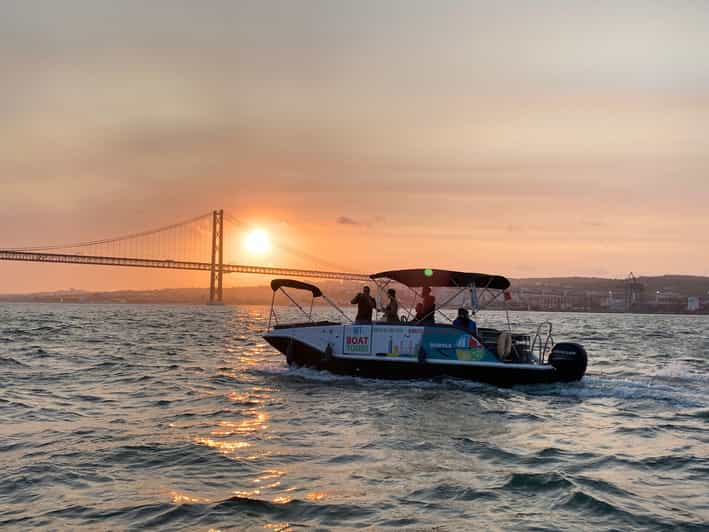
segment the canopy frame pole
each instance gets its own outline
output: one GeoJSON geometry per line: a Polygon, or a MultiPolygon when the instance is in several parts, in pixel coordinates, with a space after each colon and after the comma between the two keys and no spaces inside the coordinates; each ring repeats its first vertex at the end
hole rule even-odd
{"type": "Polygon", "coordinates": [[[470,305],[473,316],[475,316],[480,307],[480,302],[478,297],[476,284],[472,283],[469,287],[470,305]]]}
{"type": "Polygon", "coordinates": [[[422,293],[421,295],[417,292],[415,288],[404,285],[408,290],[414,294],[414,305],[411,307],[407,309],[407,322],[409,322],[412,314],[415,309],[416,303],[417,298],[422,298],[422,293]]]}
{"type": "MultiPolygon", "coordinates": [[[[377,294],[379,301],[379,306],[381,306],[382,302],[383,291],[392,281],[391,279],[387,279],[386,282],[381,283],[374,279],[373,280],[377,288],[377,294]]],[[[375,315],[378,317],[379,310],[375,304],[375,315]]],[[[376,304],[376,299],[375,302],[376,304]]]]}
{"type": "Polygon", "coordinates": [[[303,308],[303,307],[294,300],[283,288],[284,287],[280,287],[279,290],[283,292],[293,304],[297,306],[304,315],[308,317],[308,321],[312,321],[312,320],[308,314],[303,308]]]}
{"type": "Polygon", "coordinates": [[[274,318],[276,323],[276,325],[278,325],[278,321],[277,316],[275,313],[274,305],[276,292],[274,291],[273,290],[272,296],[271,307],[270,305],[269,319],[267,331],[271,331],[271,324],[272,318],[274,318]]]}
{"type": "Polygon", "coordinates": [[[346,315],[342,309],[325,294],[323,293],[322,292],[321,296],[326,301],[345,318],[348,322],[353,323],[353,319],[346,315]]]}
{"type": "Polygon", "coordinates": [[[491,304],[498,298],[500,294],[504,293],[504,290],[498,290],[498,292],[495,296],[490,298],[487,302],[483,302],[483,297],[487,294],[492,294],[490,289],[490,285],[493,279],[489,279],[488,282],[483,289],[478,300],[479,310],[483,310],[487,306],[491,304]]]}
{"type": "MultiPolygon", "coordinates": [[[[439,306],[437,304],[435,311],[438,313],[451,323],[454,321],[439,309],[445,307],[449,303],[454,300],[462,293],[470,287],[464,286],[459,288],[459,290],[452,296],[439,306]]],[[[424,320],[428,315],[423,318],[424,320]]]]}

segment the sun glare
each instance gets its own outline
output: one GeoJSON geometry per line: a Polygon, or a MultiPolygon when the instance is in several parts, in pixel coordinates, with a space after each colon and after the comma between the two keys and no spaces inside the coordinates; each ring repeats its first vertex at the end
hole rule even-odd
{"type": "Polygon", "coordinates": [[[269,237],[267,232],[261,229],[253,229],[246,234],[244,241],[244,248],[250,253],[256,255],[261,255],[269,251],[271,246],[269,237]]]}

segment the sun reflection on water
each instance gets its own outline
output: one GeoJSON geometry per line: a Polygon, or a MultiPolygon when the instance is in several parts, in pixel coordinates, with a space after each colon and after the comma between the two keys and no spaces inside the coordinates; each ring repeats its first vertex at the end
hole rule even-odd
{"type": "Polygon", "coordinates": [[[198,438],[194,441],[201,445],[216,449],[223,454],[230,454],[239,449],[250,447],[251,443],[243,441],[221,441],[208,438],[198,438]]]}
{"type": "Polygon", "coordinates": [[[273,470],[266,470],[260,475],[256,478],[251,481],[255,483],[260,483],[272,479],[277,479],[286,475],[286,471],[271,469],[273,470]]]}
{"type": "Polygon", "coordinates": [[[197,503],[207,503],[211,502],[210,500],[205,498],[195,497],[182,493],[175,491],[170,491],[169,495],[171,499],[174,504],[197,503]]]}
{"type": "Polygon", "coordinates": [[[211,434],[215,436],[229,436],[235,434],[249,434],[264,430],[268,427],[266,423],[268,416],[265,412],[250,411],[249,413],[255,416],[251,419],[247,419],[239,422],[225,421],[219,421],[217,425],[221,428],[212,431],[211,434]]]}
{"type": "Polygon", "coordinates": [[[255,397],[250,393],[240,393],[234,391],[227,393],[226,397],[231,401],[241,403],[247,403],[255,405],[262,404],[263,400],[255,397]]]}
{"type": "MultiPolygon", "coordinates": [[[[268,402],[273,390],[267,387],[254,387],[246,393],[232,390],[222,396],[233,405],[242,405],[238,412],[244,419],[223,419],[216,422],[207,435],[194,437],[193,441],[197,444],[213,449],[233,459],[259,461],[272,454],[256,442],[265,438],[270,416],[263,406],[268,402]],[[250,449],[245,453],[240,453],[245,449],[250,449]]],[[[281,469],[265,469],[243,481],[247,483],[230,492],[230,496],[235,497],[271,501],[275,504],[289,504],[301,489],[291,486],[284,480],[288,472],[281,469]]],[[[195,502],[207,502],[206,500],[175,492],[171,494],[174,503],[195,502]]],[[[289,523],[273,523],[263,527],[275,530],[291,530],[289,523]]],[[[320,501],[326,496],[321,493],[313,492],[304,495],[309,501],[320,501]]],[[[232,377],[229,371],[222,370],[219,375],[232,377]]]]}
{"type": "Polygon", "coordinates": [[[236,490],[232,492],[233,495],[237,497],[245,498],[249,498],[260,495],[262,490],[258,489],[254,489],[252,490],[236,490]]]}
{"type": "Polygon", "coordinates": [[[263,525],[263,528],[277,532],[285,532],[293,530],[290,526],[290,524],[286,522],[280,522],[276,523],[268,523],[263,525]]]}

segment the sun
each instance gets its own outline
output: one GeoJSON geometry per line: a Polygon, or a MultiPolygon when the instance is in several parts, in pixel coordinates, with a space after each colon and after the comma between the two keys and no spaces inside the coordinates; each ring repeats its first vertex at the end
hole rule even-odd
{"type": "Polygon", "coordinates": [[[256,228],[251,230],[246,234],[243,242],[245,250],[251,254],[256,255],[262,255],[270,251],[271,245],[268,233],[265,230],[256,228]]]}

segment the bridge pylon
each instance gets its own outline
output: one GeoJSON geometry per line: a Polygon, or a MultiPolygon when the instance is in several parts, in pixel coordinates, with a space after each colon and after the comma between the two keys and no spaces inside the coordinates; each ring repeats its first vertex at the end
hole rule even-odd
{"type": "Polygon", "coordinates": [[[211,257],[210,280],[210,290],[209,305],[219,305],[223,303],[223,234],[224,211],[221,209],[213,211],[212,216],[212,238],[211,257]]]}

